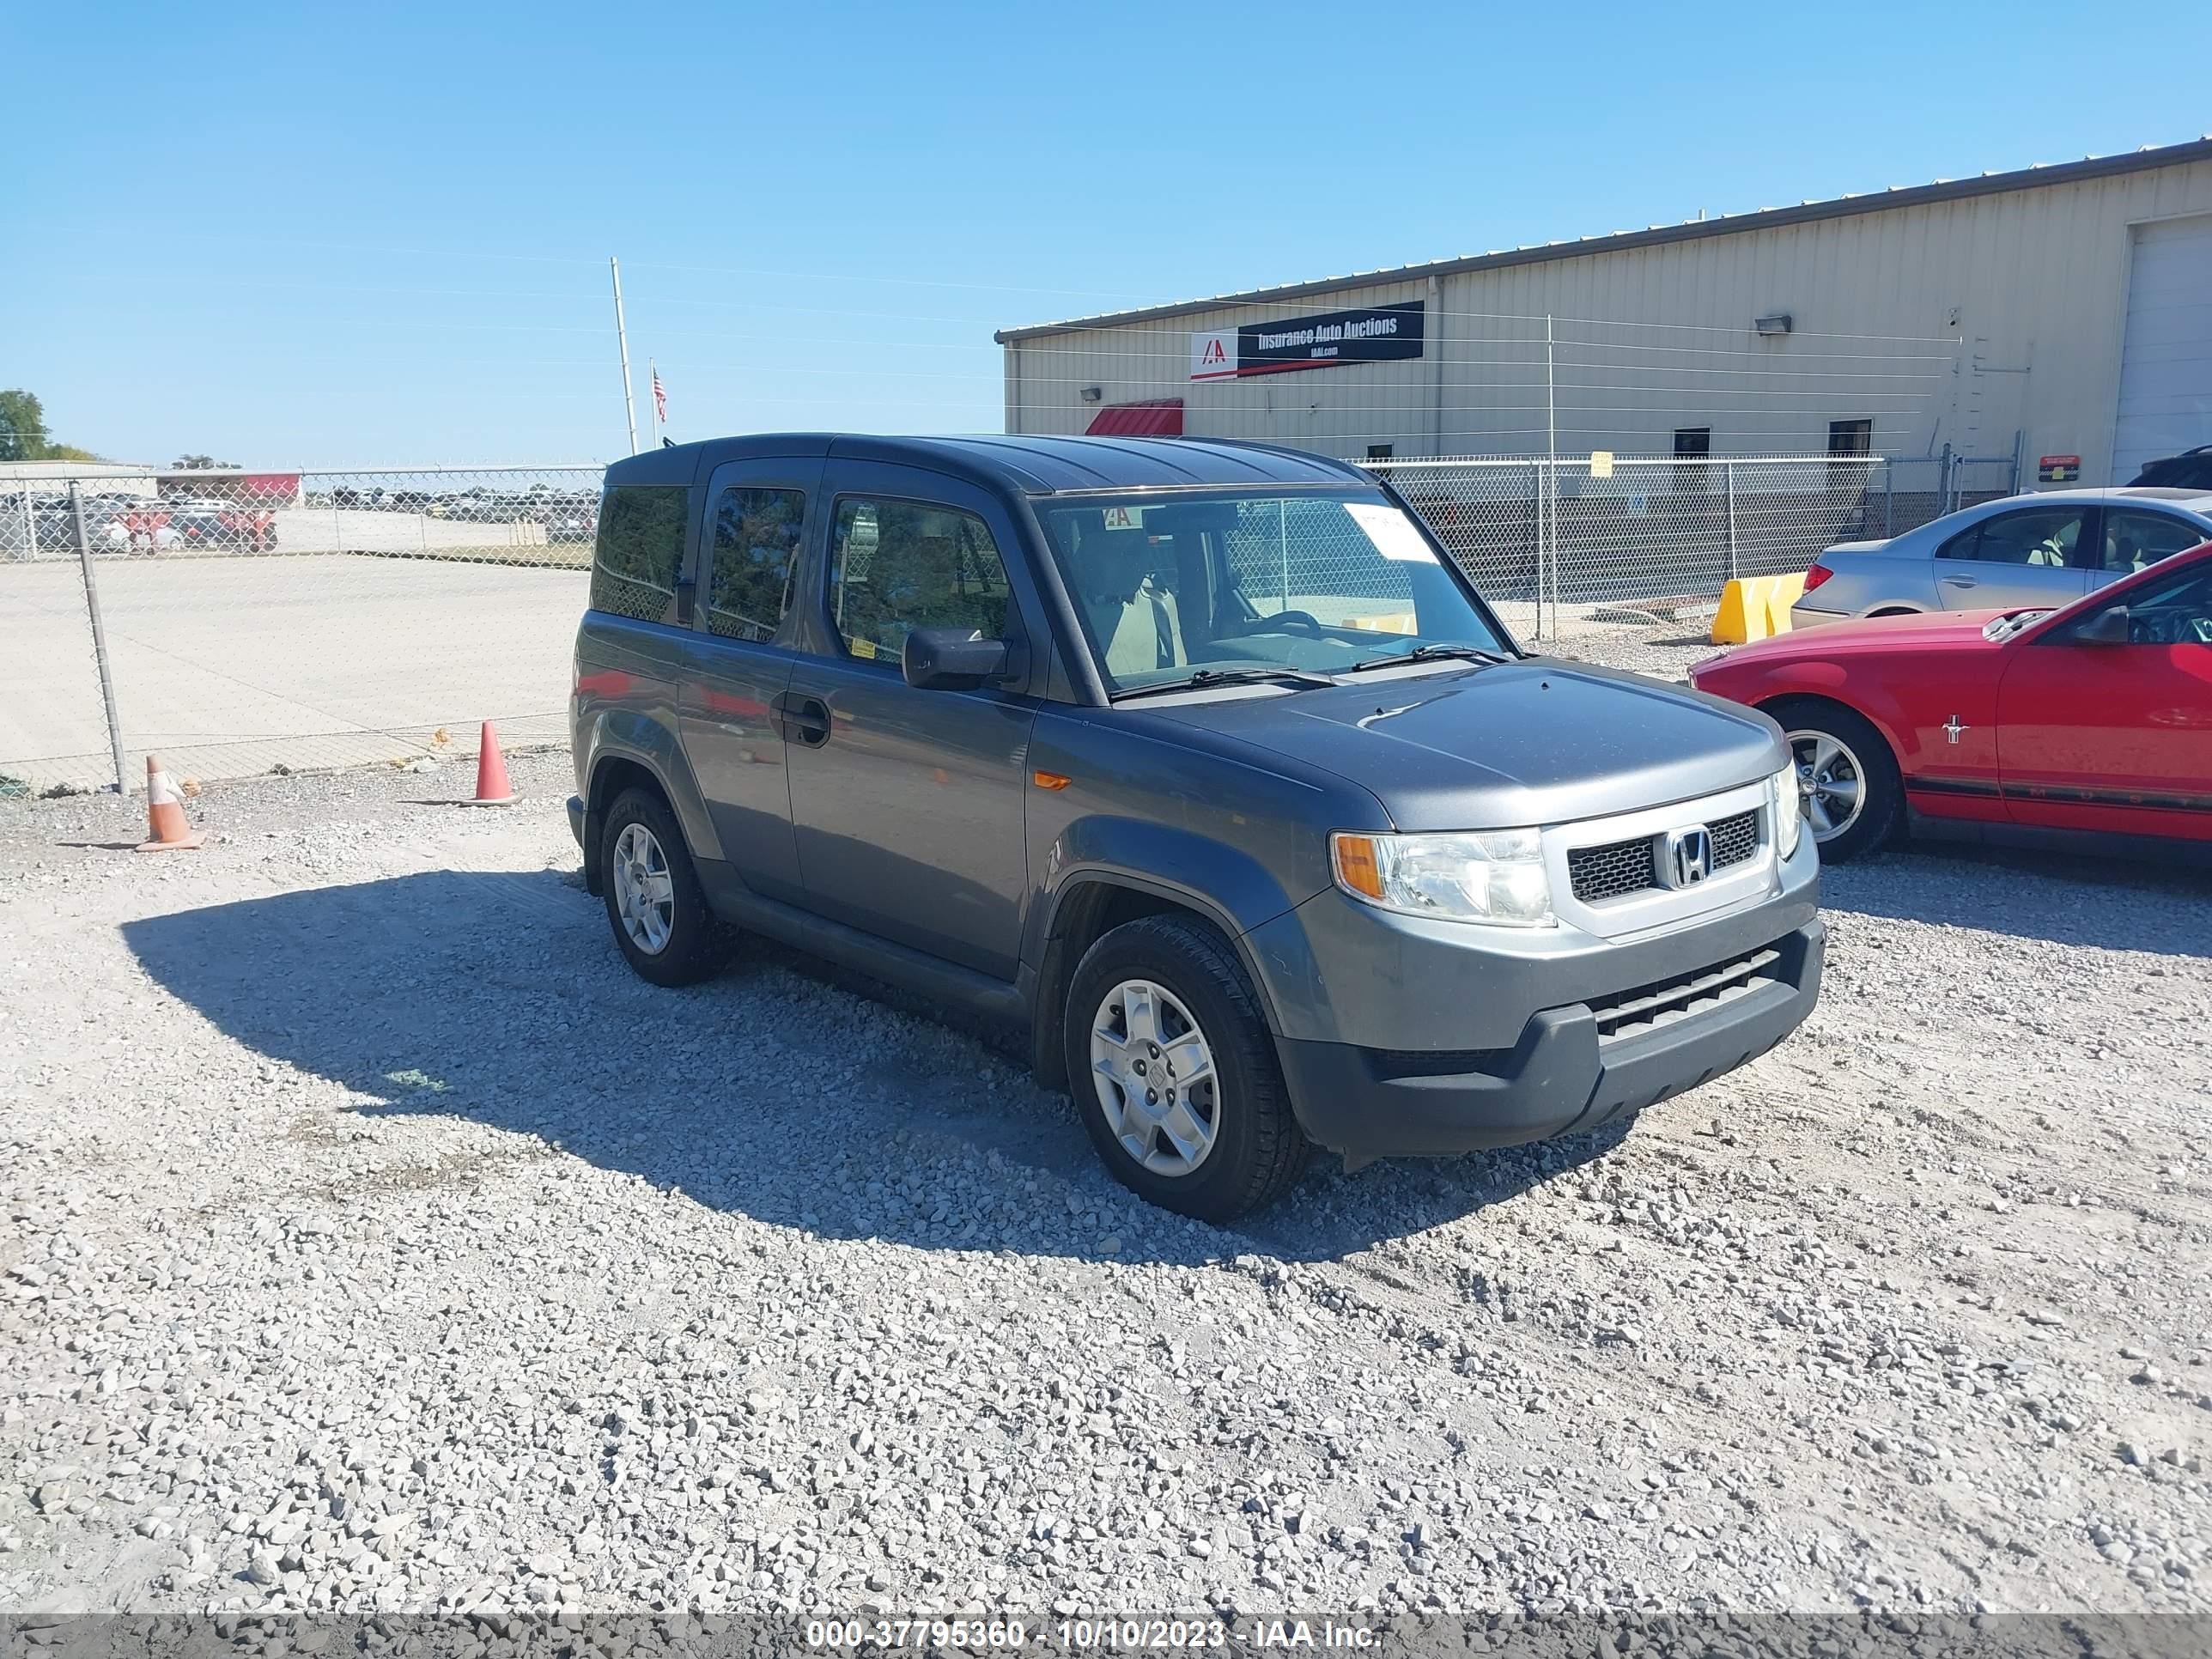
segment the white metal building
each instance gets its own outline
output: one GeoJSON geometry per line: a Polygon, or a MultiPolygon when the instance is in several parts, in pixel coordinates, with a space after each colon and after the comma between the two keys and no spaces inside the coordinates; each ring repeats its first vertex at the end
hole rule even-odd
{"type": "Polygon", "coordinates": [[[2212,441],[2212,138],[2174,146],[1003,331],[1006,430],[1016,433],[1179,433],[1278,441],[1351,458],[1613,451],[1626,455],[1837,453],[2024,456],[2026,483],[2045,457],[2049,482],[2125,482],[2144,461],[2212,441]]]}

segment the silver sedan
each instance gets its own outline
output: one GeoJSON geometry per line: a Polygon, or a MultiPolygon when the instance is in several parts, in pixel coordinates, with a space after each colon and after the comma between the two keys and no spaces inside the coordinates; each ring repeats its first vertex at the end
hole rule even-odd
{"type": "Polygon", "coordinates": [[[1792,628],[1800,629],[1861,617],[2020,606],[2056,607],[2151,563],[2212,539],[2212,492],[2178,489],[2125,487],[2097,490],[2057,490],[2006,498],[1956,512],[1886,541],[1842,543],[1822,552],[1808,571],[1804,596],[1791,610],[1792,628]]]}

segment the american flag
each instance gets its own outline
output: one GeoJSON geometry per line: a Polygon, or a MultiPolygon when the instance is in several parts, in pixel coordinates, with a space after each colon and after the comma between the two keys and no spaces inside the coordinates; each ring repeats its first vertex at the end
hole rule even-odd
{"type": "Polygon", "coordinates": [[[652,393],[655,407],[657,419],[665,424],[666,417],[666,398],[664,386],[655,366],[652,373],[652,393]]]}

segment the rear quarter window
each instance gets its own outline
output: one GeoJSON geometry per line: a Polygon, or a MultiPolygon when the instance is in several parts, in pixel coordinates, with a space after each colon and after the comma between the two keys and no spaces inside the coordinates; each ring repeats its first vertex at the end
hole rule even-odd
{"type": "Polygon", "coordinates": [[[590,603],[593,610],[642,621],[657,622],[673,619],[674,587],[682,565],[689,492],[682,486],[610,486],[603,497],[592,568],[590,603]]]}

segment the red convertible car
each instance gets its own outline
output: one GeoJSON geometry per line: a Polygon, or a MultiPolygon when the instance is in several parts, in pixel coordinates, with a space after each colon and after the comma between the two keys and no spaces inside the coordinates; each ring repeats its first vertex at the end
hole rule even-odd
{"type": "Polygon", "coordinates": [[[1696,688],[1762,709],[1785,729],[1796,759],[1803,808],[1826,861],[1842,861],[1880,845],[1909,819],[1913,833],[2024,843],[2087,843],[2115,853],[2212,854],[2212,543],[2172,556],[2056,611],[1949,611],[1881,618],[1787,634],[1725,652],[1690,671],[1696,688]]]}

